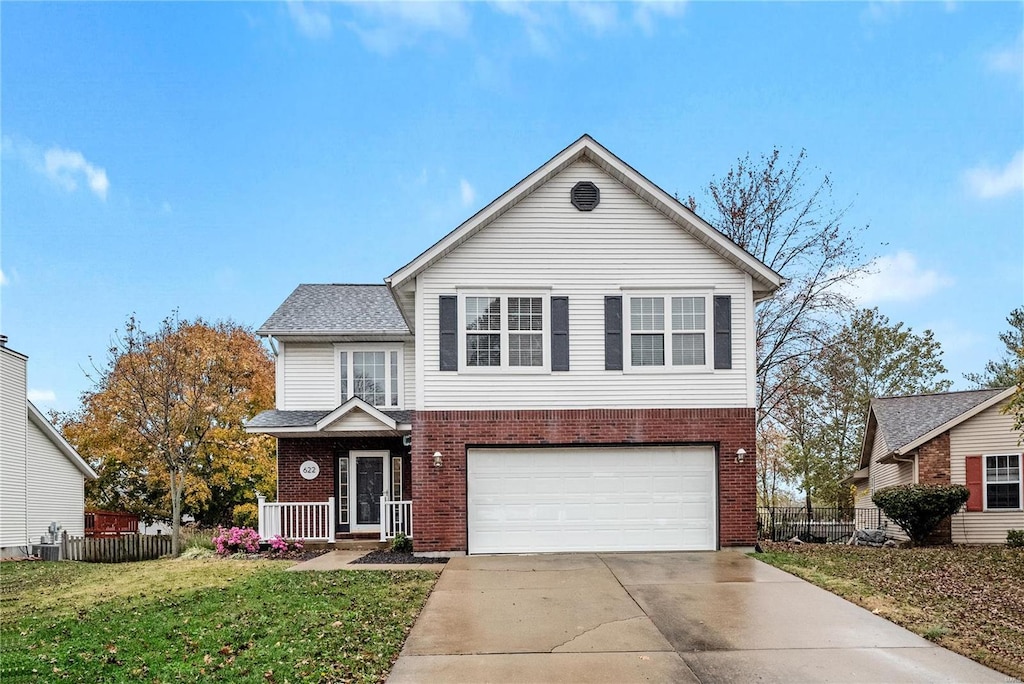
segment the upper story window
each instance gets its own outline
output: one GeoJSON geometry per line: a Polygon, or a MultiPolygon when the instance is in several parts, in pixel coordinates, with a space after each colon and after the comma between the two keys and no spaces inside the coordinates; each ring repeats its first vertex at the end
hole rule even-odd
{"type": "Polygon", "coordinates": [[[626,352],[629,367],[633,369],[654,368],[701,369],[709,368],[707,348],[710,320],[707,295],[652,295],[643,294],[628,297],[628,344],[626,352]]]}
{"type": "Polygon", "coordinates": [[[340,403],[354,396],[376,407],[383,408],[396,408],[401,406],[402,370],[402,345],[371,345],[336,345],[340,403]]]}
{"type": "Polygon", "coordinates": [[[506,294],[466,295],[461,297],[460,320],[465,341],[464,352],[460,365],[462,369],[490,369],[518,372],[543,372],[550,369],[549,350],[549,298],[545,296],[534,296],[527,293],[506,294]]]}
{"type": "Polygon", "coordinates": [[[1021,454],[1008,454],[1006,455],[986,455],[984,463],[985,510],[1018,510],[1024,507],[1022,503],[1022,479],[1021,454]]]}

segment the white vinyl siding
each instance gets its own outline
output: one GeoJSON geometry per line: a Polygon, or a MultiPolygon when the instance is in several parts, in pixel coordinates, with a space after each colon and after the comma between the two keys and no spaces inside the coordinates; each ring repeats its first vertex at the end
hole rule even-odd
{"type": "MultiPolygon", "coordinates": [[[[748,336],[753,327],[750,278],[746,274],[586,160],[577,161],[417,277],[417,327],[418,361],[423,378],[415,408],[426,410],[524,408],[549,409],[599,407],[727,408],[753,406],[753,369],[749,367],[748,336]],[[438,296],[494,290],[510,294],[540,287],[551,289],[545,296],[568,296],[570,371],[538,374],[440,372],[439,366],[438,296]],[[644,289],[675,293],[694,291],[732,296],[733,369],[697,373],[626,373],[605,370],[604,341],[604,298],[644,289]],[[594,180],[601,189],[601,203],[593,212],[578,212],[568,200],[571,187],[580,180],[594,180]]],[[[465,335],[460,336],[459,357],[465,357],[465,335]]]]}
{"type": "MultiPolygon", "coordinates": [[[[966,456],[975,455],[1021,453],[1022,447],[1017,444],[1021,433],[1013,431],[1013,416],[1001,413],[1003,402],[976,415],[950,430],[950,442],[951,462],[950,466],[951,482],[955,484],[966,484],[966,456]]],[[[954,515],[952,522],[953,543],[985,544],[992,543],[1005,543],[1007,529],[1024,529],[1024,511],[993,511],[975,512],[971,511],[954,515]]]]}
{"type": "Polygon", "coordinates": [[[57,522],[69,535],[84,536],[84,513],[85,503],[83,474],[53,443],[35,424],[29,421],[27,437],[28,471],[28,536],[30,541],[38,541],[40,536],[46,534],[51,522],[57,522]]]}
{"type": "Polygon", "coordinates": [[[26,463],[28,423],[26,397],[26,359],[4,348],[0,353],[0,426],[0,547],[22,547],[27,543],[28,537],[26,513],[27,509],[26,486],[26,463]]]}
{"type": "MultiPolygon", "coordinates": [[[[339,394],[340,372],[337,366],[337,356],[340,343],[332,342],[301,342],[287,341],[279,346],[280,355],[277,367],[279,392],[275,407],[280,410],[333,410],[341,404],[339,394]]],[[[402,349],[400,357],[402,385],[400,389],[401,399],[398,406],[380,406],[384,410],[412,407],[415,394],[415,356],[411,342],[398,343],[384,342],[378,344],[358,342],[359,349],[368,349],[374,346],[381,350],[402,349]]],[[[390,356],[386,362],[390,371],[390,356]]]]}
{"type": "MultiPolygon", "coordinates": [[[[888,449],[880,430],[875,432],[875,441],[872,448],[869,476],[869,490],[871,494],[889,486],[914,484],[914,462],[889,463],[883,464],[877,463],[877,459],[881,458],[888,453],[888,449]]],[[[886,533],[891,537],[902,540],[910,539],[905,532],[895,523],[890,520],[883,514],[882,520],[886,527],[886,533]]],[[[870,497],[860,499],[866,508],[876,508],[870,497]]]]}

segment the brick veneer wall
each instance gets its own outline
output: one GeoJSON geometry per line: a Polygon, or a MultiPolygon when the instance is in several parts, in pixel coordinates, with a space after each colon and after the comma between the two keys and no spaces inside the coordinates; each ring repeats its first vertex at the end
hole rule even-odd
{"type": "MultiPolygon", "coordinates": [[[[278,500],[288,502],[325,502],[330,497],[335,496],[336,480],[336,459],[351,450],[388,450],[393,455],[406,455],[409,449],[403,446],[401,437],[378,437],[374,438],[347,437],[343,438],[278,438],[278,500]],[[315,480],[304,480],[299,472],[299,466],[307,460],[312,460],[320,466],[320,473],[315,480]]],[[[409,472],[408,456],[403,462],[405,474],[409,472]]],[[[405,496],[411,495],[406,491],[405,496]]]]}
{"type": "MultiPolygon", "coordinates": [[[[917,450],[917,465],[918,483],[926,485],[951,485],[950,470],[950,437],[947,431],[927,442],[917,450]]],[[[928,538],[928,543],[935,544],[952,544],[951,528],[951,518],[946,517],[928,538]]]]}
{"type": "Polygon", "coordinates": [[[719,542],[721,546],[753,546],[756,542],[755,418],[753,409],[597,409],[587,410],[491,411],[417,411],[412,422],[412,467],[416,490],[413,520],[416,552],[467,551],[466,464],[467,449],[476,446],[519,446],[542,445],[561,446],[604,445],[711,444],[719,446],[718,479],[719,542]],[[444,467],[434,469],[431,457],[436,450],[444,455],[444,467]],[[736,464],[735,453],[741,447],[749,454],[743,464],[736,464]]]}

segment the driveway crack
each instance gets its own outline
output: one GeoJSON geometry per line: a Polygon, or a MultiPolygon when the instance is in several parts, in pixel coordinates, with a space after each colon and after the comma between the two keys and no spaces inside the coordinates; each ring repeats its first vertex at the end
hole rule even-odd
{"type": "Polygon", "coordinates": [[[646,615],[639,615],[620,619],[603,622],[592,628],[586,630],[578,634],[566,641],[552,648],[551,651],[553,653],[562,648],[604,626],[609,625],[637,620],[642,620],[646,619],[646,615]]]}

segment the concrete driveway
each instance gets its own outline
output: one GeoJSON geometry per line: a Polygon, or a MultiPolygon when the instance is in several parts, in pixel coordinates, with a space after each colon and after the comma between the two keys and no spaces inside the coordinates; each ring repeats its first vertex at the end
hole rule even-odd
{"type": "Polygon", "coordinates": [[[449,562],[414,627],[388,682],[776,682],[1007,682],[1009,678],[944,649],[804,581],[738,553],[729,551],[710,553],[589,554],[463,557],[449,562]]]}

